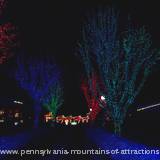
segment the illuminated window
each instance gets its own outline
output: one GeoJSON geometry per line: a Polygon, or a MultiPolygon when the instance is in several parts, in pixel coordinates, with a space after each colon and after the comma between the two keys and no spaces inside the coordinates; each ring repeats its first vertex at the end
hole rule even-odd
{"type": "Polygon", "coordinates": [[[65,121],[65,125],[68,125],[69,124],[69,120],[67,118],[65,121]]]}

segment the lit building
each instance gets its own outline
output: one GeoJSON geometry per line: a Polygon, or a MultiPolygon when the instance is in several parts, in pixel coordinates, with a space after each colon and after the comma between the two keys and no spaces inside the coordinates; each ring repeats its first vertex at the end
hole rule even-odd
{"type": "Polygon", "coordinates": [[[1,98],[0,105],[0,127],[7,128],[8,128],[16,126],[22,126],[24,122],[23,111],[23,107],[25,106],[23,106],[18,103],[14,103],[14,101],[3,99],[5,98],[1,98]]]}

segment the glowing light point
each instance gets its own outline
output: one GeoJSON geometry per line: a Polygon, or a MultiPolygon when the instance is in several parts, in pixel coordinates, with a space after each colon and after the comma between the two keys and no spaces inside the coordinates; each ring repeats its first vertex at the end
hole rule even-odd
{"type": "Polygon", "coordinates": [[[65,121],[65,125],[68,125],[69,124],[69,120],[67,118],[65,121]]]}
{"type": "Polygon", "coordinates": [[[75,122],[71,122],[71,125],[75,126],[76,124],[77,126],[77,122],[73,121],[75,122]]]}
{"type": "Polygon", "coordinates": [[[13,101],[14,103],[19,104],[23,104],[23,102],[19,101],[15,101],[17,100],[13,101]]]}
{"type": "Polygon", "coordinates": [[[0,119],[0,123],[4,123],[4,120],[2,119],[0,119]]]}
{"type": "Polygon", "coordinates": [[[92,108],[90,108],[90,112],[92,112],[92,108]]]}
{"type": "Polygon", "coordinates": [[[14,125],[17,126],[18,124],[18,122],[14,122],[14,125]]]}
{"type": "Polygon", "coordinates": [[[141,111],[152,108],[159,106],[160,106],[160,103],[154,105],[152,105],[145,107],[137,109],[138,112],[141,111]]]}
{"type": "Polygon", "coordinates": [[[105,97],[103,96],[100,97],[102,101],[105,101],[105,97]]]}

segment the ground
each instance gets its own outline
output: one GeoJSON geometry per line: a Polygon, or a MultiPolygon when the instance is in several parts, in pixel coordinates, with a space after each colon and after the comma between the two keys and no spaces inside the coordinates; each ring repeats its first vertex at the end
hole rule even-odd
{"type": "MultiPolygon", "coordinates": [[[[56,128],[52,128],[48,129],[48,128],[35,129],[26,131],[22,131],[17,134],[13,134],[6,136],[1,136],[0,141],[0,150],[11,149],[18,149],[19,151],[24,150],[47,150],[60,150],[61,154],[54,154],[57,152],[50,154],[46,152],[46,156],[42,156],[42,151],[40,155],[29,154],[21,156],[19,154],[15,159],[19,158],[23,160],[27,157],[28,159],[32,158],[40,160],[55,160],[70,159],[68,160],[77,159],[81,159],[82,155],[78,155],[64,154],[67,149],[69,152],[74,149],[75,150],[86,150],[84,149],[92,150],[90,149],[99,150],[114,150],[118,149],[119,151],[122,149],[138,150],[143,149],[160,149],[151,147],[133,142],[124,138],[119,137],[107,132],[107,131],[99,128],[87,127],[61,127],[56,128]]],[[[83,155],[83,158],[90,160],[109,160],[107,159],[120,160],[124,159],[127,160],[131,160],[131,158],[135,160],[156,160],[160,159],[160,155],[128,155],[115,154],[103,155],[95,155],[89,154],[91,155],[83,155]]],[[[11,157],[16,157],[12,155],[8,156],[3,154],[0,157],[3,157],[3,160],[8,159],[11,157]]]]}

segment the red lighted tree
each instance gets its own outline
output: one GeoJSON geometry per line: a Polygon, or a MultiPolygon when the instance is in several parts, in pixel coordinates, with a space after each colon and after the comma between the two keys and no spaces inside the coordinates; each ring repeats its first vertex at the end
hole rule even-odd
{"type": "MultiPolygon", "coordinates": [[[[18,46],[17,36],[16,31],[16,27],[10,23],[6,23],[4,24],[0,24],[0,64],[3,64],[8,59],[13,56],[13,51],[16,46],[18,46]]],[[[0,19],[2,16],[2,14],[6,5],[7,1],[5,0],[0,0],[0,19]]]]}
{"type": "Polygon", "coordinates": [[[90,114],[90,119],[93,123],[95,121],[98,114],[101,110],[99,103],[100,99],[100,96],[98,90],[97,91],[98,80],[97,76],[93,75],[91,78],[91,82],[89,87],[89,82],[88,84],[87,80],[83,80],[81,85],[81,89],[82,89],[84,95],[87,102],[88,108],[89,106],[90,114]]]}
{"type": "Polygon", "coordinates": [[[1,16],[6,5],[6,2],[8,1],[4,0],[0,0],[0,16],[1,16]]]}
{"type": "Polygon", "coordinates": [[[11,23],[7,23],[0,26],[0,64],[4,63],[5,61],[6,63],[6,60],[13,56],[13,51],[16,46],[18,46],[17,38],[17,34],[15,33],[16,29],[11,23]]]}

